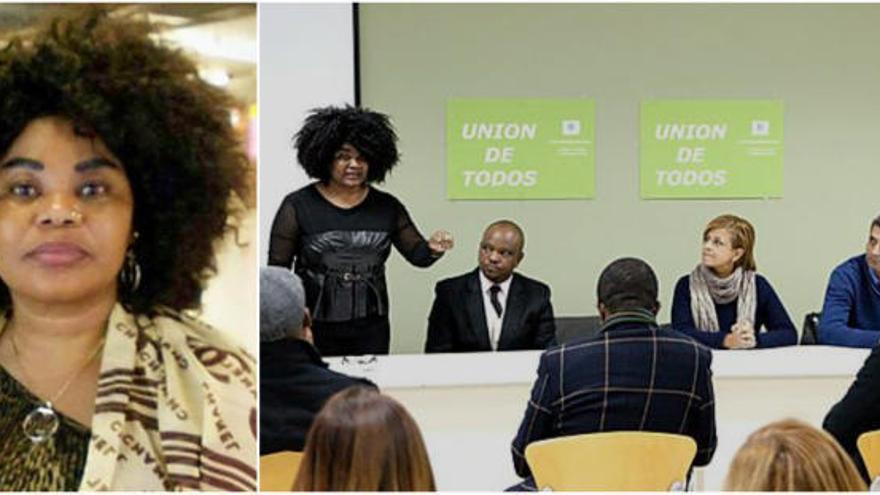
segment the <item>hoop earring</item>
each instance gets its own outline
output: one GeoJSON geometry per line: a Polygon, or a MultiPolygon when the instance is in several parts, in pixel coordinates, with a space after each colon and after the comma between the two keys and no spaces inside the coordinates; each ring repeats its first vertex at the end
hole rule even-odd
{"type": "Polygon", "coordinates": [[[119,276],[120,282],[128,293],[132,293],[136,292],[140,285],[141,279],[141,269],[136,259],[133,248],[130,246],[126,253],[122,269],[119,276]]]}

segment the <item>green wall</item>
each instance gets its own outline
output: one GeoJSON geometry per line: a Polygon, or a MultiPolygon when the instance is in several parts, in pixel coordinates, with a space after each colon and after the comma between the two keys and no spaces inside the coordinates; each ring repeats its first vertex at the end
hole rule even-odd
{"type": "Polygon", "coordinates": [[[701,228],[715,215],[730,212],[747,217],[757,228],[757,267],[773,284],[799,329],[806,312],[820,309],[829,271],[843,259],[863,250],[871,217],[880,212],[878,150],[880,134],[880,5],[454,5],[363,4],[360,8],[362,104],[392,115],[400,135],[402,162],[383,186],[404,202],[424,235],[439,227],[454,232],[457,248],[427,271],[411,267],[396,253],[389,264],[394,352],[421,352],[435,281],[474,268],[481,230],[493,219],[514,218],[527,231],[526,256],[519,271],[550,284],[557,315],[594,314],[596,276],[609,261],[624,255],[640,256],[653,265],[661,281],[661,321],[668,321],[674,283],[699,261],[701,228]],[[582,201],[449,201],[445,199],[445,101],[451,97],[591,97],[596,101],[596,198],[582,201]],[[640,200],[638,187],[639,101],[660,98],[782,99],[786,108],[783,199],[704,201],[640,200]]]}

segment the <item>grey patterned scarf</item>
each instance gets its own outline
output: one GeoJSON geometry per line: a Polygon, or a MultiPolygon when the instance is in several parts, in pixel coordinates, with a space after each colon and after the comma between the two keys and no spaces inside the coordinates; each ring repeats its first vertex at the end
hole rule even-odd
{"type": "Polygon", "coordinates": [[[720,331],[717,315],[714,304],[725,304],[737,299],[737,322],[746,321],[754,325],[756,306],[756,293],[755,272],[751,270],[743,271],[741,267],[736,268],[732,274],[725,278],[720,278],[704,265],[700,264],[690,274],[691,313],[697,328],[701,330],[714,333],[720,331]]]}

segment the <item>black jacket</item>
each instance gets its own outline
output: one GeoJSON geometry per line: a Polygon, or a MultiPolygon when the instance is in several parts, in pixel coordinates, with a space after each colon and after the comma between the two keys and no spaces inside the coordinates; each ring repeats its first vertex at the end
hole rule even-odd
{"type": "Polygon", "coordinates": [[[842,399],[833,406],[823,422],[823,428],[831,434],[852,457],[865,480],[870,483],[865,466],[857,447],[857,438],[863,433],[880,429],[880,346],[874,348],[857,374],[856,379],[842,399]]]}
{"type": "MultiPolygon", "coordinates": [[[[478,269],[466,274],[440,281],[435,288],[435,297],[429,318],[425,353],[448,352],[471,352],[491,350],[478,269]]],[[[548,286],[536,280],[514,273],[504,311],[501,332],[498,343],[498,351],[513,350],[544,349],[554,341],[555,329],[554,317],[550,299],[550,290],[548,286]]]]}
{"type": "Polygon", "coordinates": [[[329,370],[314,347],[306,341],[297,339],[285,339],[278,341],[261,343],[260,350],[260,455],[281,451],[303,451],[306,436],[314,418],[330,396],[348,387],[359,385],[376,386],[367,380],[354,378],[329,370]]]}

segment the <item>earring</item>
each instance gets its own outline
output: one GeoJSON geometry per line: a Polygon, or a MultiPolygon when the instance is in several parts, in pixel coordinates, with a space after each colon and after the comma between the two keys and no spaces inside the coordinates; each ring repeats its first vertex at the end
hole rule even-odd
{"type": "Polygon", "coordinates": [[[141,280],[141,269],[136,259],[133,248],[129,247],[126,253],[122,269],[119,276],[120,282],[129,293],[135,293],[139,287],[141,280]]]}

